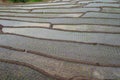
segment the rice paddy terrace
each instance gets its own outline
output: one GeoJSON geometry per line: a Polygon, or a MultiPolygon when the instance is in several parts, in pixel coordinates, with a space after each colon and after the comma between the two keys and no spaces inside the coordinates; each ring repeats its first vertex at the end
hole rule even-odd
{"type": "Polygon", "coordinates": [[[22,4],[0,4],[0,80],[84,80],[105,80],[103,79],[112,80],[120,80],[120,0],[50,0],[52,1],[42,3],[22,4]]]}

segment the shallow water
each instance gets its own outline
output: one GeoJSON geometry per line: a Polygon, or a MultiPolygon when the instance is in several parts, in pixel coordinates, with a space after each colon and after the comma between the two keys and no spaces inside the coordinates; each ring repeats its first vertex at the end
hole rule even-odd
{"type": "Polygon", "coordinates": [[[104,44],[115,45],[119,45],[120,47],[120,34],[112,34],[96,33],[87,33],[73,32],[69,32],[54,30],[39,28],[3,28],[3,32],[10,33],[18,34],[32,37],[41,38],[49,39],[62,40],[75,41],[80,42],[93,43],[104,44]]]}
{"type": "Polygon", "coordinates": [[[9,46],[14,47],[12,48],[23,49],[30,51],[33,51],[43,53],[49,55],[55,56],[60,58],[64,58],[71,59],[87,61],[92,62],[96,62],[94,63],[98,62],[104,64],[120,64],[119,62],[120,60],[120,47],[114,47],[99,45],[94,45],[82,44],[74,43],[64,42],[54,41],[35,39],[19,36],[11,35],[10,35],[0,35],[0,45],[9,46]],[[34,45],[36,46],[31,46],[34,45]]]}

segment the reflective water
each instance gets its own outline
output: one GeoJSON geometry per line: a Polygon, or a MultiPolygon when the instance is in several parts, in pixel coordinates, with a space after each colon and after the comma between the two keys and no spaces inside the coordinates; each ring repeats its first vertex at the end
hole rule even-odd
{"type": "Polygon", "coordinates": [[[112,34],[108,33],[110,34],[100,33],[87,33],[73,32],[69,32],[54,30],[39,28],[3,28],[3,32],[12,33],[19,34],[32,37],[41,38],[49,39],[62,40],[75,41],[80,42],[95,43],[107,44],[114,45],[119,45],[120,47],[120,34],[112,34]]]}
{"type": "Polygon", "coordinates": [[[119,62],[120,60],[120,47],[114,47],[99,45],[92,45],[82,44],[74,43],[64,42],[54,41],[35,39],[24,37],[12,35],[0,35],[0,45],[9,46],[20,49],[25,49],[29,51],[29,50],[37,52],[39,52],[49,55],[55,56],[57,57],[71,59],[87,61],[92,62],[98,63],[97,62],[105,64],[120,64],[119,62]]]}

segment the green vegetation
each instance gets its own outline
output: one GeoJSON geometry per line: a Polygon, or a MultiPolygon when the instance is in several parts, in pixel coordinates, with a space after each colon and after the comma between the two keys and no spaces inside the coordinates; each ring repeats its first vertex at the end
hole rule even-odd
{"type": "Polygon", "coordinates": [[[44,0],[42,0],[29,0],[29,2],[40,2],[44,0]]]}
{"type": "Polygon", "coordinates": [[[21,2],[25,3],[26,2],[40,2],[44,0],[8,0],[11,2],[17,3],[21,2]]]}

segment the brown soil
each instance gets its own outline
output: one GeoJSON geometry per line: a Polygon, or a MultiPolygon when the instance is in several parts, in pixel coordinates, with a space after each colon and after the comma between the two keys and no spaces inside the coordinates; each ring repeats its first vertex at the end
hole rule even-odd
{"type": "Polygon", "coordinates": [[[2,31],[3,25],[0,24],[0,33],[4,33],[2,31]]]}

